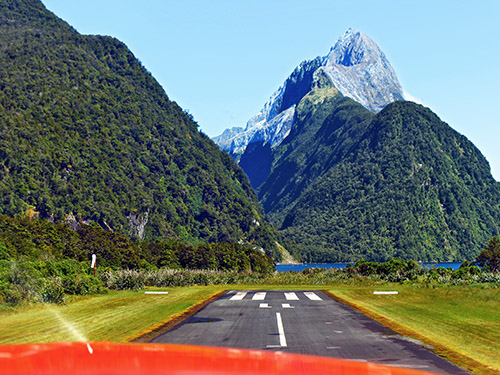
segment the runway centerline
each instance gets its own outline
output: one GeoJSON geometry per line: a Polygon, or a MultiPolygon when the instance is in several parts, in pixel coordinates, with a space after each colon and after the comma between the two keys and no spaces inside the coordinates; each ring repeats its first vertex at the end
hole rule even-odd
{"type": "Polygon", "coordinates": [[[280,343],[281,347],[287,347],[287,343],[283,325],[281,315],[281,313],[277,312],[276,315],[277,322],[279,335],[280,343]]]}

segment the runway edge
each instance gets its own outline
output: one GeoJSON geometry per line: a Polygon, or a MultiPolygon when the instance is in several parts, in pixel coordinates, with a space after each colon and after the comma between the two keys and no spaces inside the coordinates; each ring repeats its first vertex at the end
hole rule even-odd
{"type": "Polygon", "coordinates": [[[229,290],[223,290],[196,304],[154,325],[146,328],[128,338],[124,341],[134,343],[148,343],[157,337],[167,332],[184,321],[185,320],[199,311],[204,307],[224,295],[229,290]]]}

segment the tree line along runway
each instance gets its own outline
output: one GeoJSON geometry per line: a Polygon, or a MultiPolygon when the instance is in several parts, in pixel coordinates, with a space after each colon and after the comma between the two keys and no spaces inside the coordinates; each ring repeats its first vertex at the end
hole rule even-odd
{"type": "Polygon", "coordinates": [[[433,353],[419,342],[400,335],[386,327],[349,307],[335,301],[321,291],[229,291],[169,331],[156,338],[152,342],[239,348],[288,352],[370,362],[438,373],[460,375],[469,373],[433,353]]]}

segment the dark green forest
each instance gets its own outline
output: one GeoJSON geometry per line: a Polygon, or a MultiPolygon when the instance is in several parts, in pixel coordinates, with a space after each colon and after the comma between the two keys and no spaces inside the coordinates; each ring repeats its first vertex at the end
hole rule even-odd
{"type": "Polygon", "coordinates": [[[240,168],[205,135],[201,133],[192,117],[167,97],[163,89],[123,43],[111,37],[81,35],[49,11],[37,0],[0,0],[0,214],[22,217],[28,212],[56,222],[75,217],[77,221],[97,223],[101,226],[131,237],[151,241],[172,239],[192,244],[242,241],[263,248],[272,256],[276,248],[277,232],[265,219],[247,177],[240,168]]]}
{"type": "MultiPolygon", "coordinates": [[[[373,114],[351,99],[344,98],[332,88],[324,87],[310,91],[297,106],[297,120],[289,136],[267,156],[270,166],[267,176],[259,175],[257,190],[264,209],[288,241],[287,246],[300,259],[311,262],[354,261],[362,258],[375,261],[386,261],[394,257],[426,261],[458,261],[474,259],[492,236],[498,235],[500,226],[500,184],[492,178],[488,162],[476,147],[465,137],[455,131],[427,108],[410,102],[394,102],[377,114],[373,114]]],[[[254,154],[262,154],[256,145],[250,150],[254,154]]],[[[248,157],[243,154],[241,160],[248,157]]]]}
{"type": "Polygon", "coordinates": [[[192,245],[173,240],[149,241],[132,241],[122,234],[103,229],[95,223],[90,225],[82,224],[75,230],[71,229],[68,224],[62,223],[55,224],[45,220],[27,217],[21,218],[11,218],[5,215],[0,215],[0,261],[24,260],[37,262],[54,263],[68,260],[85,263],[90,268],[91,255],[96,254],[100,269],[136,269],[143,268],[204,269],[265,272],[275,269],[272,260],[262,251],[248,245],[242,245],[235,243],[204,243],[192,245]]]}

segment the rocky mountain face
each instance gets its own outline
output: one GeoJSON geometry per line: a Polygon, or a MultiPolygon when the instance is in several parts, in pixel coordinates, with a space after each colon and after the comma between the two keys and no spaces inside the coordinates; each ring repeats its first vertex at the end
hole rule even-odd
{"type": "Polygon", "coordinates": [[[314,88],[322,85],[326,80],[330,83],[344,95],[357,101],[372,112],[377,112],[393,101],[403,99],[403,92],[393,68],[384,54],[374,41],[364,34],[350,28],[335,44],[326,56],[303,62],[297,67],[278,90],[273,94],[260,112],[249,120],[245,128],[238,127],[226,130],[220,135],[214,138],[215,142],[223,149],[234,155],[242,154],[248,144],[256,142],[268,143],[273,147],[279,145],[289,134],[295,122],[296,116],[296,107],[302,98],[314,88]]]}
{"type": "Polygon", "coordinates": [[[378,112],[391,102],[404,99],[403,91],[400,85],[396,74],[390,63],[382,51],[375,42],[363,33],[350,29],[341,37],[323,60],[323,70],[337,89],[345,96],[353,99],[372,112],[378,112]]]}
{"type": "Polygon", "coordinates": [[[215,143],[199,131],[197,123],[174,102],[170,100],[160,85],[133,55],[123,43],[111,37],[80,35],[69,25],[50,12],[37,0],[0,0],[0,213],[11,216],[24,215],[28,212],[59,223],[69,216],[78,222],[91,220],[115,231],[140,239],[155,240],[167,238],[191,242],[243,242],[271,251],[275,247],[276,231],[266,222],[247,177],[228,155],[220,150],[215,143]]]}

